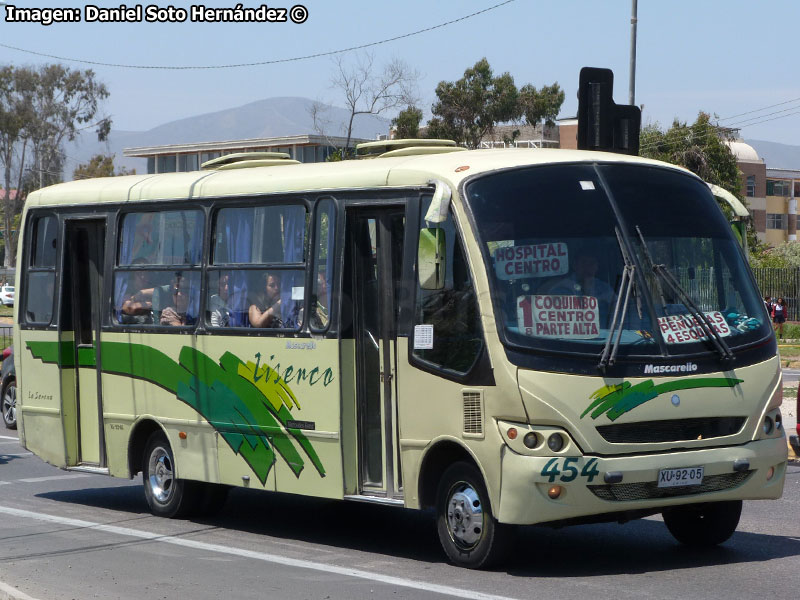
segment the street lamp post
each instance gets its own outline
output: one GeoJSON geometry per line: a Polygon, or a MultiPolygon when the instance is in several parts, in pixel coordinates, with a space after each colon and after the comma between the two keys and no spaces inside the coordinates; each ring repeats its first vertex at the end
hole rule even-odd
{"type": "Polygon", "coordinates": [[[630,65],[629,86],[629,105],[635,105],[635,81],[636,59],[636,46],[637,24],[637,0],[632,0],[631,33],[630,65]]]}

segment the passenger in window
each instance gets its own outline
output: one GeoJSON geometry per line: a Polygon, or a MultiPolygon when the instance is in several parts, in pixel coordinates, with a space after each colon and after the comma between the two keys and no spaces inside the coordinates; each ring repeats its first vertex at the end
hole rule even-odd
{"type": "Polygon", "coordinates": [[[190,282],[178,271],[173,279],[172,283],[168,286],[168,291],[171,301],[167,307],[162,310],[159,321],[161,325],[176,326],[192,325],[195,319],[188,314],[189,300],[190,299],[188,287],[190,282]]]}
{"type": "Polygon", "coordinates": [[[314,329],[324,329],[327,325],[329,320],[328,309],[329,311],[327,283],[324,273],[320,272],[318,275],[316,291],[316,295],[312,300],[312,314],[310,324],[314,329]]]}
{"type": "Polygon", "coordinates": [[[555,294],[589,296],[597,298],[598,303],[607,307],[614,300],[615,294],[611,286],[604,280],[596,276],[599,268],[598,258],[588,250],[583,250],[576,255],[572,271],[567,276],[556,281],[546,288],[547,294],[555,294]]]}
{"type": "Polygon", "coordinates": [[[280,278],[277,274],[267,274],[265,277],[265,292],[252,303],[249,308],[249,319],[252,327],[261,328],[282,328],[281,315],[280,278]]]}
{"type": "Polygon", "coordinates": [[[226,327],[230,325],[231,312],[228,305],[230,294],[230,273],[219,273],[218,293],[211,296],[209,300],[210,322],[213,327],[226,327]]]}
{"type": "MultiPolygon", "coordinates": [[[[152,300],[154,291],[153,287],[149,281],[149,273],[145,271],[136,271],[131,273],[127,288],[128,295],[123,302],[121,307],[120,322],[124,324],[153,324],[152,300]]],[[[142,264],[146,262],[144,258],[138,258],[133,260],[133,264],[142,264]]]]}

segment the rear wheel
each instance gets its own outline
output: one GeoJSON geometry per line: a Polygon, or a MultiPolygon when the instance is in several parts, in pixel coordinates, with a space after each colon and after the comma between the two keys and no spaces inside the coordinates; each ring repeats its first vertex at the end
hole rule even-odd
{"type": "Polygon", "coordinates": [[[737,528],[740,519],[742,508],[742,500],[673,507],[663,512],[663,519],[670,533],[681,543],[689,546],[700,547],[710,547],[723,543],[731,537],[737,528]]]}
{"type": "Polygon", "coordinates": [[[160,430],[150,436],[146,445],[143,460],[143,482],[146,499],[151,511],[155,515],[171,518],[185,516],[191,512],[198,500],[198,490],[195,482],[178,479],[176,475],[174,456],[166,436],[160,430]]]}
{"type": "Polygon", "coordinates": [[[4,422],[7,428],[12,429],[16,429],[17,425],[16,412],[16,383],[14,377],[8,379],[2,389],[2,413],[4,422]]]}
{"type": "Polygon", "coordinates": [[[472,464],[464,462],[458,462],[449,467],[443,475],[438,488],[437,499],[437,530],[442,547],[450,560],[456,565],[471,568],[486,568],[501,561],[507,553],[511,539],[511,527],[498,523],[492,515],[488,494],[479,470],[472,464]]]}

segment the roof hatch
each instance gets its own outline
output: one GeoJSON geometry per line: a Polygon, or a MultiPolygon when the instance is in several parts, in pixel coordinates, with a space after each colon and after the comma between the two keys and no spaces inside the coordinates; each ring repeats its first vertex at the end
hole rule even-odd
{"type": "Polygon", "coordinates": [[[281,152],[246,152],[229,154],[207,161],[201,164],[201,170],[223,170],[280,165],[300,164],[299,161],[291,159],[289,154],[281,152]]]}
{"type": "Polygon", "coordinates": [[[389,157],[407,156],[444,153],[465,151],[465,148],[457,146],[455,141],[440,139],[398,139],[396,140],[386,140],[364,143],[356,145],[356,156],[360,159],[366,158],[389,157]]]}

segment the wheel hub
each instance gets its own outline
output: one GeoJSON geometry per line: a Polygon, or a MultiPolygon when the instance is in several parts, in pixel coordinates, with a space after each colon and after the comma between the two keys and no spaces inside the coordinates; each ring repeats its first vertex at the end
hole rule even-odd
{"type": "Polygon", "coordinates": [[[150,488],[154,497],[161,503],[166,503],[172,494],[173,474],[170,458],[166,451],[159,447],[154,450],[150,457],[149,480],[150,488]]]}
{"type": "Polygon", "coordinates": [[[482,504],[476,491],[466,483],[455,487],[450,497],[447,508],[447,516],[448,526],[454,541],[463,547],[473,547],[480,541],[483,531],[483,515],[482,504]]]}

